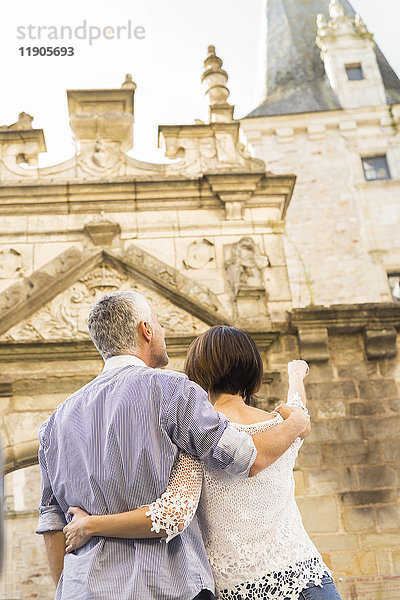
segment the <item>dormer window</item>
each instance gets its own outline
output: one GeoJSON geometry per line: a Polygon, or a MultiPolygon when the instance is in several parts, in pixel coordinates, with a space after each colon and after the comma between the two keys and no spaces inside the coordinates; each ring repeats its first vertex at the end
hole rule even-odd
{"type": "Polygon", "coordinates": [[[388,275],[389,283],[393,300],[393,301],[398,302],[400,302],[400,273],[393,273],[388,275]]]}
{"type": "Polygon", "coordinates": [[[363,80],[364,76],[362,68],[360,63],[356,64],[353,64],[345,65],[346,72],[349,80],[352,81],[359,80],[363,80]]]}
{"type": "Polygon", "coordinates": [[[386,155],[380,155],[376,156],[362,158],[362,163],[364,171],[365,178],[367,181],[380,180],[384,180],[391,179],[391,175],[390,173],[386,155]]]}

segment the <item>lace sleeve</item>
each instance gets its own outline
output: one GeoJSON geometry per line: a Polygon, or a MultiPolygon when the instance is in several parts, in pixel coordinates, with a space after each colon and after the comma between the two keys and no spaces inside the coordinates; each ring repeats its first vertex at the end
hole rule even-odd
{"type": "Polygon", "coordinates": [[[161,497],[151,504],[146,515],[151,517],[152,523],[152,531],[158,532],[162,529],[166,530],[167,536],[166,541],[167,543],[176,536],[186,529],[192,520],[197,509],[201,491],[203,473],[200,461],[181,452],[177,458],[171,471],[168,486],[166,490],[161,497]]]}
{"type": "Polygon", "coordinates": [[[302,400],[301,399],[300,394],[297,392],[295,392],[287,402],[287,405],[292,406],[299,406],[303,408],[305,408],[305,406],[302,400]]]}

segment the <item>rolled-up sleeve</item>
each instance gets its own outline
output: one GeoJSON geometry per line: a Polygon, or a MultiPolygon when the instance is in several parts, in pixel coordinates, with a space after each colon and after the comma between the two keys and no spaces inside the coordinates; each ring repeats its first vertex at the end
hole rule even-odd
{"type": "Polygon", "coordinates": [[[181,449],[204,462],[211,468],[222,469],[235,476],[246,478],[251,467],[255,460],[257,452],[251,436],[234,428],[223,414],[216,412],[210,403],[206,392],[196,384],[190,381],[185,377],[178,377],[176,383],[175,389],[165,405],[164,424],[171,440],[181,449]]]}
{"type": "Polygon", "coordinates": [[[39,506],[39,522],[36,531],[37,534],[42,534],[48,531],[58,531],[63,529],[67,523],[64,512],[61,509],[54,495],[49,478],[46,459],[43,444],[43,425],[39,433],[39,439],[40,443],[39,452],[39,462],[41,470],[41,500],[39,506]]]}
{"type": "Polygon", "coordinates": [[[219,461],[221,465],[224,464],[225,471],[235,476],[240,477],[247,478],[251,467],[256,459],[257,451],[251,436],[244,432],[240,432],[236,428],[229,424],[222,435],[213,453],[213,458],[219,461]]]}

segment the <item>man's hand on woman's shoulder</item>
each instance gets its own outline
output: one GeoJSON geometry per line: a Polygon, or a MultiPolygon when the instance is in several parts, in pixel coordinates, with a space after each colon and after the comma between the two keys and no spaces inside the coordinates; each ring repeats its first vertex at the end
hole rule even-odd
{"type": "Polygon", "coordinates": [[[290,406],[286,404],[283,404],[275,408],[275,411],[279,413],[285,420],[290,420],[294,428],[298,431],[297,436],[303,439],[309,435],[311,431],[311,427],[309,415],[299,406],[290,406]]]}

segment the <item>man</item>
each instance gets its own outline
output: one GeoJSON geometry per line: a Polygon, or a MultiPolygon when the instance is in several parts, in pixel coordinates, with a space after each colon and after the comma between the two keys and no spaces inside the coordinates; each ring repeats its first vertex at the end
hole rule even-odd
{"type": "Polygon", "coordinates": [[[216,469],[224,469],[233,476],[245,477],[254,475],[277,459],[298,436],[305,437],[310,430],[308,417],[300,410],[295,410],[284,423],[253,438],[233,428],[224,416],[214,411],[204,390],[179,373],[156,369],[167,365],[168,361],[163,330],[154,311],[142,295],[131,291],[110,293],[100,299],[89,315],[89,331],[95,345],[105,360],[104,370],[99,376],[67,399],[41,427],[39,458],[42,471],[42,495],[38,533],[43,533],[51,571],[57,587],[56,600],[187,600],[213,598],[213,581],[196,518],[186,530],[167,545],[156,539],[139,539],[94,538],[74,554],[65,555],[63,530],[68,506],[79,506],[93,514],[113,514],[149,504],[163,493],[179,448],[200,459],[216,469]]]}

